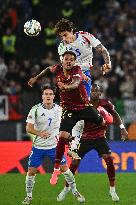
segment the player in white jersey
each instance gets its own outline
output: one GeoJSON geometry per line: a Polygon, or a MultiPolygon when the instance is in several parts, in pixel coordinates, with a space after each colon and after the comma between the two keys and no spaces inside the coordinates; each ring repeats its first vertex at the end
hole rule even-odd
{"type": "Polygon", "coordinates": [[[84,82],[85,84],[88,95],[90,98],[91,84],[91,80],[90,67],[91,69],[93,65],[92,63],[93,55],[92,48],[95,48],[98,52],[102,54],[104,59],[105,64],[102,67],[103,74],[107,73],[111,68],[111,63],[109,54],[106,48],[102,45],[100,41],[91,34],[90,33],[81,31],[77,32],[73,24],[73,23],[66,19],[63,18],[57,22],[55,26],[55,29],[56,33],[62,40],[59,45],[58,50],[58,52],[60,56],[61,57],[66,50],[70,50],[76,53],[77,59],[77,63],[81,68],[84,74],[88,77],[87,81],[84,82]]]}
{"type": "MultiPolygon", "coordinates": [[[[32,191],[34,186],[37,169],[42,163],[44,157],[47,156],[51,159],[54,164],[55,159],[55,155],[57,143],[57,136],[59,133],[60,124],[61,120],[62,108],[58,105],[54,103],[53,104],[54,96],[54,89],[50,87],[52,86],[47,85],[43,87],[42,96],[42,98],[43,102],[33,106],[28,115],[26,122],[27,122],[26,129],[27,133],[29,133],[35,135],[33,142],[33,145],[31,153],[29,157],[28,166],[28,170],[26,178],[26,193],[27,195],[23,201],[22,204],[29,204],[32,200],[32,191]]],[[[66,160],[64,156],[62,157],[60,170],[59,173],[61,171],[69,185],[72,192],[79,202],[84,202],[85,198],[78,192],[76,186],[75,179],[67,164],[66,165],[66,160]]],[[[69,188],[66,188],[65,192],[67,193],[69,190],[69,188]]]]}

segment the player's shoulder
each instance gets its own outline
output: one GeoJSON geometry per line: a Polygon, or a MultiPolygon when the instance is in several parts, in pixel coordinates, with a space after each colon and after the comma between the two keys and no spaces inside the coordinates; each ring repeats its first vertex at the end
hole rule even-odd
{"type": "Polygon", "coordinates": [[[54,109],[61,112],[62,111],[62,107],[59,105],[55,103],[54,104],[54,109]]]}
{"type": "Polygon", "coordinates": [[[56,64],[54,65],[50,68],[51,72],[55,72],[60,69],[61,65],[62,64],[56,64]]]}
{"type": "Polygon", "coordinates": [[[72,71],[73,73],[78,72],[82,71],[81,70],[81,67],[79,65],[75,65],[74,67],[73,65],[72,71]]]}
{"type": "Polygon", "coordinates": [[[110,104],[111,106],[112,102],[108,99],[100,99],[100,102],[101,106],[104,105],[109,105],[110,104]]]}
{"type": "Polygon", "coordinates": [[[115,107],[111,101],[107,99],[101,99],[100,101],[100,105],[106,109],[108,109],[108,111],[112,111],[115,110],[115,107]]]}
{"type": "Polygon", "coordinates": [[[43,103],[39,103],[35,105],[31,108],[31,110],[35,110],[43,105],[41,104],[43,103]]]}

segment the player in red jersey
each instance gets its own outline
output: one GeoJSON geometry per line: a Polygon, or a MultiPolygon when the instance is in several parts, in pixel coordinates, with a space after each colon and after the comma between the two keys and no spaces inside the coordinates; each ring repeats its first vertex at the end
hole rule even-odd
{"type": "MultiPolygon", "coordinates": [[[[85,155],[86,154],[93,149],[95,149],[100,157],[102,157],[106,163],[107,167],[107,173],[109,181],[110,187],[110,194],[112,198],[113,201],[119,201],[119,198],[115,190],[115,169],[111,155],[111,152],[109,147],[106,141],[106,134],[107,126],[97,125],[88,121],[81,121],[79,122],[78,122],[73,131],[73,136],[77,137],[78,134],[79,136],[79,127],[81,129],[80,133],[82,133],[79,149],[78,150],[77,147],[77,141],[79,140],[74,141],[73,148],[77,149],[78,156],[79,156],[82,160],[85,155]]],[[[114,105],[109,101],[104,99],[100,99],[101,93],[100,87],[96,84],[93,84],[91,94],[91,104],[96,108],[100,106],[101,106],[110,113],[113,117],[114,123],[121,128],[121,137],[123,141],[127,138],[128,134],[117,111],[114,109],[114,105]]],[[[69,191],[69,187],[66,185],[65,187],[58,196],[56,200],[61,201],[65,198],[66,195],[69,191]]],[[[77,169],[80,162],[80,159],[74,159],[70,167],[70,169],[74,174],[77,169]]]]}
{"type": "MultiPolygon", "coordinates": [[[[83,83],[83,79],[82,72],[79,66],[74,66],[76,59],[76,54],[70,51],[66,51],[63,55],[63,57],[62,64],[55,65],[52,67],[47,68],[34,78],[38,79],[49,71],[54,72],[56,76],[57,84],[59,88],[60,97],[61,101],[61,105],[63,109],[62,118],[60,128],[59,142],[58,142],[56,150],[56,158],[54,167],[54,171],[52,175],[52,177],[50,181],[53,186],[57,183],[58,176],[60,172],[59,169],[60,164],[60,160],[61,160],[65,150],[65,145],[67,142],[71,137],[71,133],[72,129],[76,123],[80,120],[87,120],[91,122],[96,123],[97,125],[101,124],[104,125],[106,120],[108,123],[112,123],[113,118],[103,108],[100,108],[100,113],[89,103],[88,96],[85,87],[83,83]],[[105,119],[105,120],[104,121],[103,116],[105,119]]],[[[30,79],[29,84],[31,87],[34,82],[33,83],[33,79],[30,79]]]]}

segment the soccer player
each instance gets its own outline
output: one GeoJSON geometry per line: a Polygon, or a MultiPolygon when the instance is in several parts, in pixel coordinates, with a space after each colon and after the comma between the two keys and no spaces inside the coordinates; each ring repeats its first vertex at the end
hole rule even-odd
{"type": "MultiPolygon", "coordinates": [[[[22,203],[23,204],[29,204],[32,200],[32,192],[35,182],[35,178],[37,170],[37,169],[42,163],[44,157],[47,156],[51,159],[54,164],[55,159],[55,155],[57,142],[57,136],[59,133],[59,129],[61,120],[62,108],[58,105],[54,103],[53,102],[55,96],[54,93],[54,89],[48,85],[47,85],[43,87],[42,96],[42,98],[43,102],[33,106],[28,115],[26,122],[27,122],[26,129],[27,133],[30,133],[36,136],[33,142],[33,145],[31,153],[29,157],[28,166],[28,170],[26,178],[26,193],[27,195],[22,203]]],[[[63,155],[61,162],[61,171],[72,190],[73,195],[76,197],[79,202],[84,202],[85,198],[77,191],[76,185],[74,177],[72,173],[67,166],[65,157],[63,155]]]]}
{"type": "MultiPolygon", "coordinates": [[[[59,87],[60,98],[61,100],[61,105],[63,109],[62,118],[60,128],[59,140],[57,145],[56,152],[56,156],[54,168],[54,173],[53,171],[52,177],[50,181],[51,184],[54,185],[56,184],[58,179],[60,162],[64,153],[65,148],[65,144],[68,142],[66,141],[71,139],[71,135],[72,129],[76,123],[80,120],[87,120],[94,123],[98,124],[105,125],[105,121],[108,123],[112,123],[113,119],[112,117],[104,108],[100,107],[99,109],[100,113],[91,105],[90,105],[87,93],[84,85],[82,82],[83,79],[82,72],[79,66],[74,66],[76,60],[76,56],[74,52],[70,51],[66,51],[63,55],[62,63],[45,69],[40,74],[35,77],[35,80],[37,80],[42,76],[46,74],[50,71],[55,73],[58,87],[59,87]]],[[[31,87],[32,86],[34,82],[32,78],[28,83],[31,87]]]]}
{"type": "Polygon", "coordinates": [[[93,64],[92,63],[93,55],[92,48],[94,48],[101,54],[102,54],[104,60],[104,64],[102,67],[103,75],[111,69],[111,65],[110,56],[106,48],[102,45],[100,41],[91,34],[87,32],[83,32],[83,31],[76,32],[76,29],[73,23],[67,19],[62,18],[62,19],[57,22],[55,26],[55,31],[56,33],[62,40],[59,45],[58,50],[60,57],[62,57],[63,53],[67,50],[69,50],[75,52],[77,57],[77,62],[76,62],[81,68],[83,73],[85,74],[84,77],[86,76],[88,77],[87,80],[84,81],[84,85],[85,84],[88,96],[90,96],[91,86],[91,79],[90,68],[91,70],[93,64]]]}
{"type": "MultiPolygon", "coordinates": [[[[106,141],[106,132],[107,126],[102,126],[90,123],[89,121],[85,121],[81,120],[83,121],[78,122],[74,128],[73,131],[73,136],[78,139],[72,142],[73,149],[77,149],[77,153],[80,158],[83,159],[86,154],[93,149],[97,150],[98,155],[103,158],[107,166],[107,173],[109,181],[110,188],[109,192],[111,196],[113,201],[119,201],[119,198],[116,192],[115,187],[115,169],[111,155],[111,152],[109,147],[106,141]],[[78,149],[79,133],[79,127],[80,129],[80,133],[81,137],[79,149],[78,149]]],[[[101,90],[99,86],[97,84],[93,84],[91,94],[91,102],[94,106],[96,108],[100,106],[104,107],[108,112],[112,114],[113,118],[115,124],[120,127],[121,131],[121,136],[122,140],[123,140],[127,139],[128,135],[128,134],[117,111],[114,109],[114,105],[109,101],[104,99],[100,99],[101,94],[101,90]]],[[[70,189],[69,188],[66,183],[66,185],[59,195],[58,194],[57,200],[60,201],[64,200],[65,196],[66,196],[70,189]]],[[[70,169],[74,174],[77,169],[80,162],[80,159],[73,159],[71,166],[70,164],[70,169]]]]}

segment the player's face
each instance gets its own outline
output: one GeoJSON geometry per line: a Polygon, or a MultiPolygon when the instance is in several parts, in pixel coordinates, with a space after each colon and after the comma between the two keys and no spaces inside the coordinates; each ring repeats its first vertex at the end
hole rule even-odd
{"type": "Polygon", "coordinates": [[[92,100],[96,100],[100,98],[101,94],[100,87],[92,87],[91,94],[91,98],[92,100]]]}
{"type": "Polygon", "coordinates": [[[69,70],[74,66],[75,62],[75,57],[73,55],[69,54],[65,54],[62,60],[62,67],[67,70],[69,70]]]}
{"type": "Polygon", "coordinates": [[[67,44],[72,43],[75,39],[75,37],[72,30],[71,32],[68,31],[63,31],[65,32],[61,32],[59,35],[62,40],[67,44]]]}
{"type": "Polygon", "coordinates": [[[50,89],[45,89],[43,92],[42,97],[43,103],[46,104],[53,104],[54,96],[55,98],[53,91],[50,89]]]}

